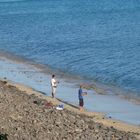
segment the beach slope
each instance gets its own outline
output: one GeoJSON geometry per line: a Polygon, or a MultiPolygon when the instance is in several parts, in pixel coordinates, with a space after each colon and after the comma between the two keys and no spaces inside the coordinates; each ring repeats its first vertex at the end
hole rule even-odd
{"type": "Polygon", "coordinates": [[[64,103],[64,110],[57,110],[56,105],[63,103],[57,100],[58,99],[53,100],[49,97],[47,97],[38,92],[35,91],[31,88],[16,84],[9,83],[8,81],[0,81],[0,134],[0,138],[11,140],[17,140],[22,139],[27,140],[31,139],[36,140],[67,140],[73,140],[71,139],[80,140],[89,140],[93,139],[98,140],[119,140],[117,139],[126,140],[139,140],[139,128],[135,126],[131,132],[126,129],[122,128],[122,130],[117,129],[113,126],[106,125],[110,123],[104,117],[103,119],[103,114],[85,112],[81,114],[76,107],[64,103]],[[101,123],[101,120],[104,120],[106,123],[101,123]]]}

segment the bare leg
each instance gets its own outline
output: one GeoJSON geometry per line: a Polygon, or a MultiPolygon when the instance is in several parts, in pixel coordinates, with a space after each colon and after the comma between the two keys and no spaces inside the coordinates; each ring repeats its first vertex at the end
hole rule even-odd
{"type": "Polygon", "coordinates": [[[81,100],[79,100],[79,105],[80,109],[79,107],[81,113],[84,109],[83,108],[84,103],[83,99],[81,100]]]}
{"type": "Polygon", "coordinates": [[[80,106],[80,111],[83,112],[83,110],[84,110],[82,106],[80,106]]]}
{"type": "Polygon", "coordinates": [[[54,98],[54,93],[52,91],[52,98],[54,98]]]}

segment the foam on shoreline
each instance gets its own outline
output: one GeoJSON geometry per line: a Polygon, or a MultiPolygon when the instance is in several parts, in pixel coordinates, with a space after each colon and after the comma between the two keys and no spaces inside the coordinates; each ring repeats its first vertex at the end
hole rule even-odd
{"type": "MultiPolygon", "coordinates": [[[[29,86],[45,95],[49,96],[51,95],[50,82],[51,74],[55,72],[57,74],[59,74],[57,72],[53,71],[50,70],[52,69],[48,69],[48,71],[43,72],[40,68],[40,66],[38,67],[30,63],[24,63],[22,62],[24,61],[15,59],[15,60],[10,59],[9,61],[10,57],[6,59],[3,55],[0,59],[0,63],[1,67],[0,77],[2,78],[6,77],[8,79],[17,83],[23,84],[29,86]]],[[[114,119],[121,120],[125,122],[134,124],[139,125],[140,123],[140,109],[139,105],[134,104],[118,97],[113,95],[102,95],[96,94],[95,90],[88,90],[88,95],[85,99],[85,108],[90,111],[98,112],[102,112],[107,116],[105,117],[110,117],[114,119]]],[[[78,102],[77,95],[78,85],[83,81],[79,78],[78,80],[78,78],[74,79],[74,78],[69,76],[67,79],[66,77],[61,75],[56,75],[58,76],[60,83],[60,84],[57,90],[57,98],[64,101],[74,105],[78,107],[78,102]]]]}

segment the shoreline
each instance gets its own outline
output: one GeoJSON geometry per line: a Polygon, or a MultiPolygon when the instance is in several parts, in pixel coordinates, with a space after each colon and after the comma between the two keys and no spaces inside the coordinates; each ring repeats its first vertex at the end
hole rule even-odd
{"type": "MultiPolygon", "coordinates": [[[[36,100],[42,100],[46,100],[53,103],[55,105],[63,104],[64,105],[64,109],[69,110],[67,111],[73,112],[79,115],[83,115],[89,117],[96,123],[102,124],[106,127],[112,128],[112,127],[118,130],[119,131],[123,131],[127,133],[131,133],[135,135],[137,139],[138,140],[140,139],[140,126],[133,125],[112,119],[106,118],[104,114],[102,113],[90,112],[86,110],[85,111],[81,113],[77,107],[75,107],[72,105],[63,101],[58,100],[60,99],[55,99],[55,100],[48,96],[43,95],[42,93],[37,91],[31,87],[30,87],[9,81],[4,79],[5,80],[0,80],[0,83],[2,83],[6,86],[3,86],[3,92],[1,87],[0,95],[1,94],[5,94],[6,88],[14,88],[18,89],[16,90],[15,91],[17,95],[18,93],[20,97],[20,91],[24,93],[26,95],[31,96],[31,99],[35,97],[36,100]],[[37,96],[37,99],[36,98],[37,96]]],[[[6,93],[7,94],[9,94],[9,92],[6,93]]],[[[21,106],[19,105],[17,104],[17,106],[21,106]]],[[[15,94],[15,93],[13,93],[11,94],[15,94]]],[[[131,140],[131,138],[129,139],[131,140]]]]}
{"type": "Polygon", "coordinates": [[[79,75],[67,73],[68,72],[57,69],[52,68],[50,65],[46,65],[38,63],[30,59],[13,54],[8,52],[3,51],[1,52],[0,53],[0,60],[1,58],[5,61],[9,61],[19,64],[27,65],[30,68],[36,69],[41,73],[48,75],[52,75],[50,74],[55,73],[60,80],[61,78],[64,82],[69,83],[74,83],[76,87],[80,85],[76,83],[84,83],[86,89],[89,90],[94,90],[97,94],[106,95],[114,95],[125,100],[127,100],[136,104],[140,105],[140,97],[135,95],[137,94],[136,93],[132,91],[121,89],[117,87],[99,82],[92,80],[88,78],[85,81],[85,77],[82,77],[79,75]]]}
{"type": "MultiPolygon", "coordinates": [[[[89,94],[88,95],[85,99],[85,109],[90,111],[93,112],[101,112],[106,115],[107,118],[111,118],[113,119],[122,121],[131,124],[140,125],[140,110],[139,105],[134,105],[136,104],[132,102],[132,103],[126,100],[114,95],[99,94],[97,93],[93,90],[87,90],[89,94]]],[[[7,79],[15,82],[16,83],[22,84],[31,87],[37,91],[41,92],[47,96],[50,96],[51,91],[50,86],[50,81],[51,74],[53,71],[52,72],[50,68],[45,74],[40,67],[35,67],[35,64],[31,65],[31,63],[24,63],[22,60],[16,61],[18,59],[15,59],[15,61],[7,59],[3,56],[3,59],[0,60],[1,67],[1,71],[0,76],[2,78],[7,77],[7,79]]],[[[58,87],[57,94],[57,98],[71,104],[75,106],[79,106],[78,105],[77,95],[78,85],[83,81],[79,79],[74,79],[70,77],[61,77],[58,74],[58,78],[60,78],[60,86],[58,87]]],[[[11,57],[10,55],[9,58],[11,57]]]]}

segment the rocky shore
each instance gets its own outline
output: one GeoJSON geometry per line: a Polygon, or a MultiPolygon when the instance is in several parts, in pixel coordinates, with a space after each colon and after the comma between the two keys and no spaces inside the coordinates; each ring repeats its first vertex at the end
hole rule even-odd
{"type": "Polygon", "coordinates": [[[90,117],[83,114],[78,114],[72,111],[66,109],[62,110],[56,110],[56,105],[51,102],[44,99],[40,99],[34,94],[29,95],[25,91],[21,91],[14,86],[8,85],[6,81],[0,81],[0,140],[57,140],[138,140],[137,133],[121,131],[116,129],[112,126],[110,127],[106,126],[101,123],[98,123],[94,121],[93,117],[90,117]]]}

